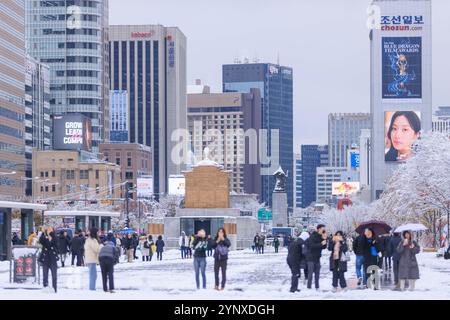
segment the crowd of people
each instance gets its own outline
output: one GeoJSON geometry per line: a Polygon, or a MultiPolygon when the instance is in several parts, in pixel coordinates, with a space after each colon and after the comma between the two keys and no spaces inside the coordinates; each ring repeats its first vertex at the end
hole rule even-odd
{"type": "Polygon", "coordinates": [[[406,231],[389,235],[376,235],[373,229],[367,227],[363,233],[354,238],[348,237],[341,231],[337,231],[334,235],[326,233],[326,225],[320,224],[313,233],[303,232],[289,245],[287,261],[292,275],[290,292],[299,292],[299,281],[303,269],[307,289],[312,289],[313,278],[315,290],[320,290],[320,276],[322,251],[326,249],[330,250],[329,268],[332,273],[332,283],[333,291],[337,292],[339,286],[343,292],[347,290],[347,282],[344,274],[348,271],[347,265],[350,260],[350,252],[354,252],[356,258],[355,263],[356,273],[358,280],[357,286],[362,289],[369,288],[379,289],[379,281],[376,281],[377,270],[393,270],[395,286],[394,290],[403,291],[408,284],[409,290],[415,290],[415,282],[419,277],[419,268],[416,257],[420,250],[418,243],[414,240],[412,232],[406,231]],[[373,283],[368,283],[369,279],[373,283]]]}

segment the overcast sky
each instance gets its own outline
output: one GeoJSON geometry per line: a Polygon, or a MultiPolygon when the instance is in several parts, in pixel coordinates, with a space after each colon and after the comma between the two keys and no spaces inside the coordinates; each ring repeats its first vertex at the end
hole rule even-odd
{"type": "MultiPolygon", "coordinates": [[[[332,112],[370,112],[369,40],[366,24],[369,0],[147,0],[110,0],[110,24],[161,24],[165,26],[178,26],[188,39],[188,84],[192,84],[197,78],[210,85],[214,92],[221,92],[221,65],[227,63],[232,63],[236,57],[259,58],[261,62],[276,62],[279,55],[280,64],[292,67],[294,72],[294,151],[299,152],[300,144],[327,144],[327,115],[332,112]]],[[[449,20],[450,0],[432,0],[433,12],[433,106],[450,105],[450,84],[446,75],[450,75],[450,25],[449,20]]]]}

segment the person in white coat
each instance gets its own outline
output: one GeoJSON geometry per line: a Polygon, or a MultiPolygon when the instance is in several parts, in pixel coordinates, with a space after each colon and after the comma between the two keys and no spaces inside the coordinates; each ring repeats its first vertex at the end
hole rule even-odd
{"type": "Polygon", "coordinates": [[[89,237],[87,238],[84,246],[85,254],[85,263],[89,270],[89,290],[96,291],[97,268],[97,264],[99,264],[99,255],[101,247],[99,242],[97,232],[98,234],[98,229],[92,228],[89,233],[89,237]]]}
{"type": "Polygon", "coordinates": [[[179,245],[182,259],[188,258],[187,257],[189,246],[189,237],[186,235],[184,231],[182,231],[181,235],[179,238],[179,245]]]}

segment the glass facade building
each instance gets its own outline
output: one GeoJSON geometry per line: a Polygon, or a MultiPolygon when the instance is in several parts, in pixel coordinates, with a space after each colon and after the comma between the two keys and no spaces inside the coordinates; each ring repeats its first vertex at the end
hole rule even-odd
{"type": "Polygon", "coordinates": [[[335,167],[347,167],[347,152],[351,149],[352,145],[358,145],[361,132],[362,129],[371,129],[371,115],[368,113],[334,113],[328,115],[328,135],[329,157],[329,165],[335,167]]]}
{"type": "Polygon", "coordinates": [[[111,90],[110,97],[110,141],[114,143],[115,142],[129,142],[129,132],[128,128],[129,124],[128,113],[128,95],[126,90],[111,90]]]}
{"type": "Polygon", "coordinates": [[[61,115],[69,113],[81,113],[92,120],[93,151],[98,151],[99,143],[109,138],[109,84],[108,15],[108,0],[91,0],[85,1],[77,0],[41,1],[30,0],[26,2],[26,27],[27,53],[40,62],[50,66],[50,103],[52,115],[61,115]]]}
{"type": "MultiPolygon", "coordinates": [[[[25,115],[25,85],[25,37],[24,0],[0,0],[0,200],[19,200],[24,196],[21,178],[24,174],[25,168],[25,147],[24,143],[25,129],[24,125],[25,115]]],[[[4,213],[0,211],[0,228],[3,228],[4,213]]],[[[2,234],[0,229],[0,239],[2,234]]]]}
{"type": "MultiPolygon", "coordinates": [[[[252,88],[260,89],[262,102],[261,119],[261,129],[268,130],[267,149],[264,153],[271,157],[279,156],[279,165],[288,175],[286,183],[286,188],[288,199],[288,206],[292,208],[294,203],[293,183],[294,179],[293,122],[293,72],[292,68],[273,64],[263,63],[251,63],[247,64],[237,64],[223,65],[223,92],[238,92],[247,93],[252,88]],[[279,138],[279,146],[275,142],[272,150],[272,139],[271,130],[278,130],[279,138]]],[[[275,184],[275,179],[273,175],[278,168],[272,161],[272,165],[261,164],[261,168],[273,171],[268,174],[261,176],[262,195],[261,200],[270,206],[272,205],[272,195],[275,184]]]]}

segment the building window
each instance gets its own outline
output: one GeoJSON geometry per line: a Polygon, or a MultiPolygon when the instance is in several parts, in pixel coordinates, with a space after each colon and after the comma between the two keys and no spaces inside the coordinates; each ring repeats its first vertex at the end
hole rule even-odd
{"type": "Polygon", "coordinates": [[[89,179],[89,171],[87,170],[80,170],[80,179],[89,179]]]}
{"type": "Polygon", "coordinates": [[[99,184],[96,184],[96,193],[99,194],[100,192],[99,184]]]}
{"type": "Polygon", "coordinates": [[[133,179],[133,172],[131,172],[127,171],[125,177],[125,179],[133,179]]]}
{"type": "Polygon", "coordinates": [[[52,185],[52,192],[56,192],[56,185],[52,185]]]}
{"type": "Polygon", "coordinates": [[[71,180],[75,179],[75,171],[73,170],[67,170],[66,173],[66,179],[71,180]]]}
{"type": "Polygon", "coordinates": [[[48,192],[49,191],[49,187],[47,186],[45,186],[45,192],[48,192]]]}
{"type": "Polygon", "coordinates": [[[132,166],[132,162],[131,158],[127,158],[127,166],[130,167],[132,166]]]}
{"type": "Polygon", "coordinates": [[[95,173],[95,178],[98,179],[99,179],[99,170],[96,170],[95,173]]]}
{"type": "Polygon", "coordinates": [[[120,165],[121,161],[120,162],[120,158],[116,158],[116,164],[119,165],[120,165]]]}
{"type": "Polygon", "coordinates": [[[44,172],[40,172],[41,179],[42,178],[44,177],[44,172]]]}
{"type": "Polygon", "coordinates": [[[55,177],[56,175],[56,171],[54,170],[52,170],[52,177],[55,177]]]}

